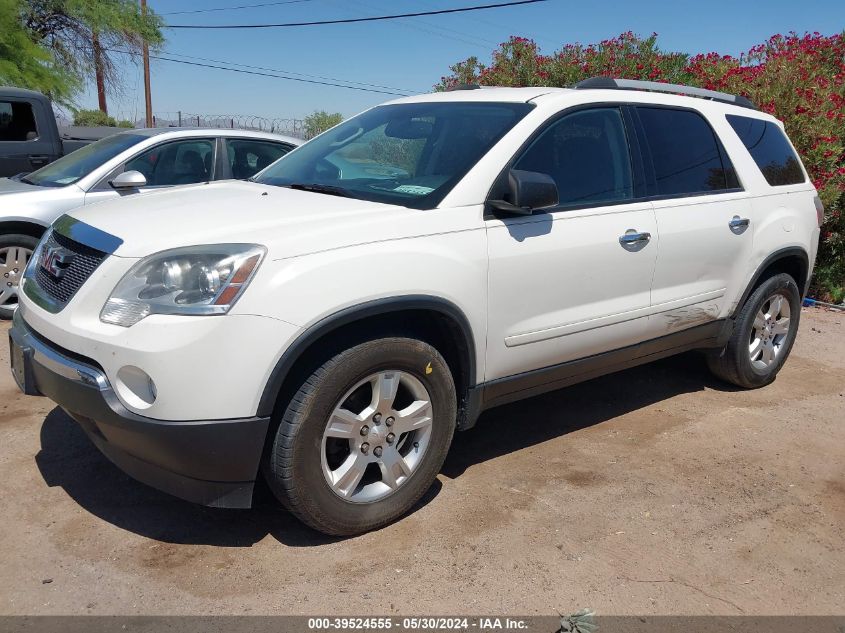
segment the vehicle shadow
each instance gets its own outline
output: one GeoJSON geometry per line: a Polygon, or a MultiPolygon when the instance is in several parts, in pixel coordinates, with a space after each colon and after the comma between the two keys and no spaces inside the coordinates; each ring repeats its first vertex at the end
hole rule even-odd
{"type": "MultiPolygon", "coordinates": [[[[338,540],[311,530],[279,506],[264,484],[257,486],[254,507],[249,510],[207,508],[183,501],[133,480],[109,462],[92,444],[78,425],[57,406],[46,417],[40,430],[41,449],[35,461],[48,487],[61,486],[73,500],[90,513],[120,528],[159,541],[177,544],[203,544],[227,547],[248,547],[270,535],[287,546],[302,547],[322,545],[338,540]]],[[[457,434],[442,472],[448,478],[457,478],[471,465],[492,459],[607,420],[679,394],[699,391],[707,387],[723,390],[732,388],[710,377],[701,358],[693,354],[687,354],[629,370],[486,412],[473,430],[457,434]]],[[[443,486],[438,480],[418,504],[418,508],[432,502],[443,486]]]]}
{"type": "Polygon", "coordinates": [[[457,478],[470,466],[541,443],[584,428],[590,427],[684,393],[691,393],[709,388],[721,391],[738,391],[738,388],[718,380],[710,373],[702,356],[697,352],[689,352],[620,372],[604,376],[552,392],[485,411],[471,430],[456,434],[449,455],[441,471],[448,478],[457,478]]]}

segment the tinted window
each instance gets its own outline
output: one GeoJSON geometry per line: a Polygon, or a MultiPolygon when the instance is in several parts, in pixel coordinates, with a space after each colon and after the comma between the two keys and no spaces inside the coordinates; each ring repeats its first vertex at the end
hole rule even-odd
{"type": "Polygon", "coordinates": [[[23,141],[34,140],[38,137],[33,110],[29,103],[21,102],[0,101],[0,141],[23,141]]]}
{"type": "Polygon", "coordinates": [[[145,136],[129,133],[118,133],[91,144],[82,147],[25,177],[26,182],[42,186],[51,186],[56,187],[69,185],[88,175],[103,164],[134,145],[145,140],[145,136]]]}
{"type": "Polygon", "coordinates": [[[773,123],[753,118],[734,115],[727,115],[727,120],[742,141],[769,184],[774,186],[804,183],[805,179],[799,160],[780,127],[773,123]]]}
{"type": "Polygon", "coordinates": [[[182,141],[175,141],[154,146],[126,163],[125,171],[135,170],[140,172],[145,176],[148,186],[167,186],[198,183],[210,180],[213,171],[214,141],[207,139],[190,139],[182,141]]]}
{"type": "Polygon", "coordinates": [[[733,168],[728,159],[723,153],[711,127],[701,115],[691,111],[660,108],[637,107],[651,155],[658,195],[676,195],[691,194],[732,189],[738,186],[733,168]]]}
{"type": "Polygon", "coordinates": [[[633,198],[631,164],[622,116],[618,108],[602,108],[575,112],[563,117],[549,126],[514,164],[514,169],[545,173],[551,176],[558,185],[560,205],[598,204],[629,199],[633,198]]]}
{"type": "Polygon", "coordinates": [[[237,139],[227,139],[227,154],[233,178],[238,179],[246,179],[251,177],[256,173],[270,165],[292,149],[289,145],[264,141],[237,139]]]}
{"type": "Polygon", "coordinates": [[[267,185],[306,188],[354,198],[424,209],[434,207],[482,156],[534,106],[524,103],[468,102],[422,102],[378,106],[342,123],[307,143],[263,172],[256,180],[267,185]]]}

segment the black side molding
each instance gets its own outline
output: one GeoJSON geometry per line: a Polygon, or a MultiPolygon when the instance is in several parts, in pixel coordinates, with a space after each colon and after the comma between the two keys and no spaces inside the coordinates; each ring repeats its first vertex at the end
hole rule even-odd
{"type": "Polygon", "coordinates": [[[718,349],[726,344],[733,330],[733,319],[720,319],[654,339],[619,349],[487,382],[473,389],[468,400],[468,406],[473,408],[466,413],[467,424],[461,428],[470,428],[484,410],[565,387],[597,377],[653,361],[658,359],[694,349],[718,349]]]}

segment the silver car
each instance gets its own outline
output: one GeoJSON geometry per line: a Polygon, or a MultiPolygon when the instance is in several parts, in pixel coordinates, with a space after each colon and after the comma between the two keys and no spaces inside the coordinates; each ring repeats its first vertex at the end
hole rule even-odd
{"type": "Polygon", "coordinates": [[[57,218],[70,209],[112,198],[142,193],[168,187],[228,179],[246,179],[269,165],[303,142],[299,139],[269,133],[223,129],[189,129],[162,128],[133,130],[118,133],[81,148],[30,174],[0,179],[0,318],[10,318],[17,306],[18,285],[28,260],[45,229],[57,218]]]}

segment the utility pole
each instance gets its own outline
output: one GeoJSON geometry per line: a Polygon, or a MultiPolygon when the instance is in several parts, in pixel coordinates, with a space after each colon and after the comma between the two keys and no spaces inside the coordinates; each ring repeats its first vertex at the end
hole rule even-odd
{"type": "Polygon", "coordinates": [[[102,56],[103,54],[97,31],[92,31],[92,45],[95,70],[95,74],[99,108],[104,114],[108,114],[104,80],[104,72],[102,56]]]}
{"type": "MultiPolygon", "coordinates": [[[[147,128],[154,127],[151,99],[150,75],[149,56],[149,48],[145,39],[142,44],[143,52],[143,66],[144,80],[145,96],[146,118],[145,123],[147,128]]],[[[147,11],[147,7],[146,0],[140,0],[142,16],[146,17],[147,11]]]]}

